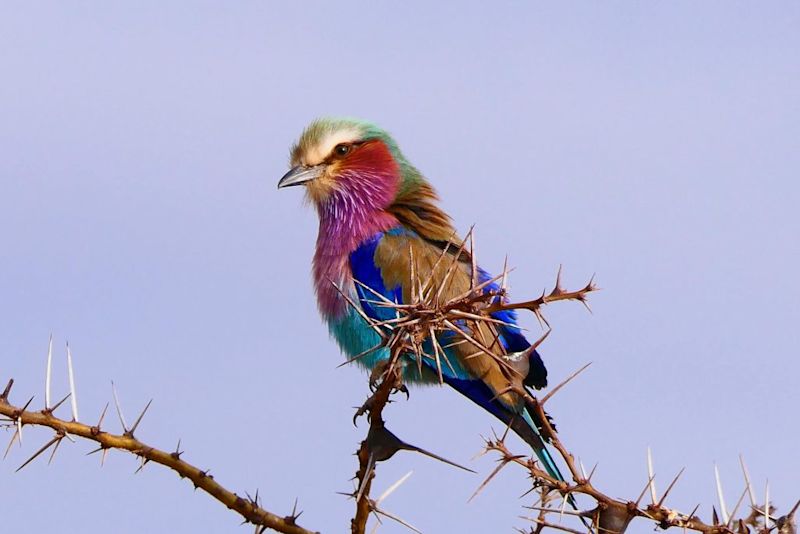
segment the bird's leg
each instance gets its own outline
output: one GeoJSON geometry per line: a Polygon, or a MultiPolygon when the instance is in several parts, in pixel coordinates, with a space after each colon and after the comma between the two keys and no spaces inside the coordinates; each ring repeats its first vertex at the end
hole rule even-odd
{"type": "Polygon", "coordinates": [[[385,374],[389,368],[390,360],[386,359],[387,360],[379,360],[375,365],[372,370],[370,374],[369,380],[369,384],[370,390],[374,393],[378,388],[383,381],[385,374]]]}
{"type": "Polygon", "coordinates": [[[387,360],[381,360],[375,366],[370,375],[369,385],[372,393],[362,405],[357,410],[352,421],[355,425],[357,418],[368,413],[368,420],[372,421],[372,413],[379,408],[382,412],[383,407],[386,403],[390,402],[389,397],[393,394],[399,392],[405,393],[407,398],[409,397],[409,391],[403,381],[402,374],[402,369],[403,365],[397,361],[387,360]]]}

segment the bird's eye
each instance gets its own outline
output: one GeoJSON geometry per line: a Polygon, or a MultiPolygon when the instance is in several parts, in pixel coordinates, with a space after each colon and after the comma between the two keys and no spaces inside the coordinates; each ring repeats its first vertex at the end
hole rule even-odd
{"type": "Polygon", "coordinates": [[[334,153],[338,156],[344,156],[348,154],[350,152],[351,146],[347,144],[337,144],[334,149],[334,153]]]}

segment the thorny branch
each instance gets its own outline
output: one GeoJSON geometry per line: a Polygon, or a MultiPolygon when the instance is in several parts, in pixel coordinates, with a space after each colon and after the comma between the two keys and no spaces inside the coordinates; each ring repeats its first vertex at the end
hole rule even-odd
{"type": "Polygon", "coordinates": [[[6,456],[16,440],[22,444],[23,428],[28,425],[51,428],[55,433],[53,438],[37,451],[16,470],[23,468],[52,447],[49,461],[51,461],[63,439],[74,441],[74,436],[95,442],[99,447],[88,454],[101,452],[103,462],[108,451],[114,449],[128,451],[140,460],[139,471],[149,462],[160,464],[176,472],[180,477],[189,479],[196,489],[201,489],[225,506],[241,515],[245,522],[253,523],[259,533],[269,528],[286,534],[312,534],[312,532],[298,525],[295,520],[299,514],[295,512],[287,516],[279,516],[262,508],[258,495],[242,497],[230,491],[217,482],[208,470],[203,470],[183,460],[179,442],[175,451],[167,452],[148,445],[136,438],[134,434],[150,404],[145,407],[132,426],[127,427],[114,391],[117,411],[124,430],[123,434],[114,434],[101,429],[108,404],[103,411],[96,425],[83,424],[77,420],[77,407],[70,353],[68,357],[71,393],[54,405],[50,405],[50,366],[52,358],[52,339],[48,359],[45,399],[46,405],[41,411],[29,410],[33,397],[21,407],[10,404],[9,397],[14,381],[10,379],[0,396],[0,424],[16,429],[5,452],[6,456]],[[72,399],[72,421],[58,418],[54,413],[68,398],[72,399]]]}
{"type": "MultiPolygon", "coordinates": [[[[555,479],[539,467],[534,459],[525,456],[515,455],[507,448],[503,438],[486,441],[484,450],[498,453],[502,464],[514,463],[528,470],[535,487],[541,491],[540,506],[529,507],[540,512],[538,517],[528,519],[538,525],[529,532],[538,534],[545,527],[570,532],[579,532],[559,524],[553,524],[546,521],[547,514],[563,515],[566,510],[548,507],[552,495],[584,494],[594,500],[597,506],[593,509],[577,513],[566,511],[569,514],[591,519],[590,532],[609,533],[624,533],[633,518],[639,517],[648,519],[662,529],[673,527],[710,534],[747,534],[751,533],[766,534],[773,532],[780,534],[796,534],[795,514],[800,505],[800,501],[786,514],[780,517],[772,515],[773,507],[758,506],[751,495],[751,513],[735,520],[736,513],[746,493],[753,493],[748,480],[747,487],[728,518],[724,512],[722,521],[714,508],[711,523],[705,523],[695,514],[697,507],[687,514],[666,507],[664,503],[683,471],[678,472],[659,501],[655,500],[654,477],[651,473],[646,485],[635,501],[625,501],[609,497],[591,483],[591,473],[588,477],[582,472],[572,472],[573,482],[563,482],[555,479]],[[645,506],[641,506],[641,499],[650,488],[653,501],[645,506]]],[[[572,457],[555,434],[552,443],[565,458],[572,457]]],[[[568,462],[570,469],[574,469],[574,462],[568,462]]],[[[719,505],[725,510],[725,504],[723,499],[719,505]]]]}
{"type": "MultiPolygon", "coordinates": [[[[419,531],[403,519],[380,508],[380,502],[388,493],[374,500],[369,496],[375,474],[375,467],[378,462],[387,460],[400,450],[417,452],[458,468],[473,472],[473,471],[426,450],[403,441],[386,428],[383,416],[383,410],[394,392],[408,392],[402,382],[398,360],[407,347],[400,342],[390,343],[391,355],[385,365],[379,368],[375,374],[379,375],[378,382],[373,382],[374,392],[355,414],[354,421],[360,416],[366,414],[370,425],[366,439],[362,442],[357,453],[359,468],[355,475],[356,489],[347,495],[356,500],[356,513],[351,522],[351,534],[364,534],[370,514],[374,514],[379,521],[382,516],[391,519],[418,533],[419,531]]],[[[389,492],[394,491],[406,478],[394,484],[389,492]]]]}
{"type": "MultiPolygon", "coordinates": [[[[394,317],[380,321],[367,316],[346,290],[335,286],[349,305],[361,316],[379,336],[380,343],[345,362],[349,364],[379,350],[388,355],[369,377],[372,393],[353,418],[367,414],[370,430],[358,449],[359,468],[355,476],[356,488],[348,495],[356,501],[356,512],[351,522],[351,533],[364,534],[370,515],[391,519],[418,533],[417,529],[399,517],[380,508],[381,501],[407,479],[410,473],[398,481],[375,500],[370,497],[376,464],[392,457],[399,450],[415,451],[460,468],[466,468],[401,440],[386,428],[383,411],[393,394],[407,391],[401,379],[408,366],[433,368],[442,383],[444,368],[453,369],[446,349],[456,344],[468,345],[474,351],[469,357],[491,357],[509,377],[518,372],[503,350],[498,329],[510,325],[494,315],[504,310],[530,310],[547,330],[526,352],[534,350],[547,336],[551,329],[541,310],[546,304],[570,299],[586,305],[587,294],[597,289],[592,280],[580,290],[566,291],[562,288],[560,268],[553,289],[532,300],[515,303],[507,301],[506,284],[509,271],[505,265],[501,275],[481,282],[476,263],[472,230],[463,242],[446,246],[427,277],[420,276],[413,250],[409,251],[411,274],[411,299],[401,305],[355,280],[364,302],[391,312],[394,317]],[[469,268],[469,289],[451,298],[445,298],[444,291],[458,271],[469,268]],[[442,345],[441,340],[447,337],[458,340],[442,345]]],[[[705,522],[696,515],[697,507],[688,514],[668,508],[664,503],[683,471],[674,478],[661,498],[657,497],[651,457],[648,449],[648,481],[635,500],[622,500],[610,497],[592,484],[593,469],[588,475],[559,437],[544,410],[544,403],[587,367],[588,363],[539,400],[523,387],[510,384],[506,392],[523,397],[543,425],[542,433],[565,461],[570,480],[560,481],[548,474],[533,457],[511,453],[504,441],[508,432],[485,441],[484,451],[499,454],[498,465],[472,495],[477,495],[505,465],[516,465],[527,470],[539,499],[530,509],[538,513],[525,519],[535,523],[528,533],[539,534],[549,529],[578,534],[623,534],[634,518],[645,518],[662,529],[673,527],[709,534],[797,534],[795,517],[800,501],[786,514],[777,518],[767,490],[763,505],[758,506],[744,461],[742,465],[746,487],[729,514],[717,472],[717,486],[720,514],[713,507],[711,522],[705,522]],[[596,504],[585,512],[566,509],[576,495],[584,495],[596,504]],[[577,529],[561,523],[563,515],[579,517],[584,525],[577,529]],[[644,506],[642,499],[649,491],[651,503],[644,506]],[[750,509],[742,506],[745,496],[749,497],[750,509]]],[[[165,465],[256,526],[257,534],[269,529],[291,534],[311,534],[297,524],[298,511],[282,517],[261,508],[258,495],[244,498],[220,486],[211,474],[182,460],[180,443],[174,452],[165,452],[143,443],[133,435],[151,403],[147,405],[130,428],[126,423],[113,388],[115,405],[124,433],[114,434],[100,429],[108,405],[95,426],[79,423],[71,356],[68,350],[70,394],[53,405],[50,398],[52,346],[50,342],[45,390],[45,407],[41,411],[29,410],[33,397],[20,408],[8,402],[14,380],[10,380],[0,396],[0,423],[15,430],[5,454],[17,440],[21,445],[24,425],[48,427],[56,434],[21,465],[18,471],[49,450],[51,461],[64,438],[80,437],[97,443],[103,459],[110,449],[125,450],[140,458],[140,470],[149,462],[165,465]],[[70,398],[72,421],[57,418],[53,413],[70,398]]]]}
{"type": "MultiPolygon", "coordinates": [[[[368,412],[371,417],[370,432],[359,451],[358,489],[356,493],[357,512],[352,524],[352,534],[363,534],[369,513],[376,511],[368,497],[376,461],[383,460],[369,446],[376,429],[385,429],[381,413],[392,392],[400,387],[397,381],[407,360],[415,360],[421,372],[423,362],[435,369],[442,382],[443,363],[452,368],[438,336],[446,331],[475,348],[474,356],[493,358],[503,368],[508,365],[507,360],[496,355],[504,352],[498,341],[497,327],[506,323],[491,315],[501,311],[526,309],[532,312],[547,330],[535,344],[533,349],[547,337],[551,327],[542,314],[542,306],[564,300],[578,301],[588,307],[585,297],[597,289],[592,279],[581,290],[567,291],[561,287],[561,268],[558,273],[553,289],[532,300],[514,303],[506,299],[507,266],[500,276],[480,282],[476,267],[472,230],[459,246],[447,245],[426,279],[420,277],[413,253],[410,248],[411,302],[398,304],[357,281],[357,285],[370,295],[369,304],[394,311],[395,318],[381,321],[366,316],[360,308],[340,290],[350,304],[381,337],[381,343],[350,361],[383,348],[390,348],[391,358],[379,374],[384,381],[358,413],[368,412]],[[468,261],[471,281],[469,290],[453,298],[443,299],[443,293],[457,269],[463,269],[468,261]],[[449,264],[444,269],[444,279],[433,280],[441,261],[449,264]],[[487,329],[493,333],[493,339],[486,339],[482,332],[487,329]],[[465,251],[468,241],[471,250],[465,251]]],[[[525,388],[509,383],[508,390],[524,398],[543,424],[542,433],[565,461],[571,481],[557,480],[540,467],[537,460],[526,455],[513,454],[505,445],[505,435],[486,441],[484,452],[492,451],[500,455],[498,466],[477,489],[474,498],[505,465],[516,464],[527,470],[539,495],[539,506],[530,507],[539,512],[536,517],[526,518],[536,524],[529,532],[537,534],[549,529],[580,534],[623,534],[634,518],[645,518],[663,529],[673,527],[709,534],[770,534],[796,534],[794,518],[800,502],[783,516],[775,518],[767,494],[764,506],[757,506],[746,472],[747,488],[729,515],[718,483],[721,519],[714,508],[711,522],[703,522],[693,511],[687,514],[664,506],[666,499],[682,472],[675,477],[660,500],[656,499],[654,476],[650,466],[648,484],[636,500],[627,501],[613,498],[604,493],[591,482],[593,471],[587,476],[559,437],[542,406],[568,382],[585,369],[588,364],[555,387],[540,401],[525,388]],[[593,509],[578,512],[566,509],[567,502],[573,503],[575,494],[587,495],[595,504],[593,509]],[[581,530],[548,519],[551,514],[579,516],[583,524],[581,530]],[[750,515],[735,519],[745,494],[750,494],[750,515]],[[652,503],[644,505],[640,502],[649,488],[652,503]],[[549,504],[557,500],[561,502],[560,508],[552,508],[549,504]]]]}
{"type": "MultiPolygon", "coordinates": [[[[367,412],[370,424],[368,436],[361,444],[357,453],[359,461],[359,469],[355,476],[358,483],[353,497],[356,501],[356,514],[351,522],[351,530],[353,534],[360,534],[365,532],[369,514],[375,510],[375,506],[369,496],[375,473],[374,468],[377,461],[388,459],[394,452],[390,450],[385,452],[379,451],[378,436],[386,431],[382,413],[396,384],[397,376],[394,366],[390,365],[387,369],[382,382],[359,411],[367,412]]],[[[394,361],[399,353],[395,351],[394,361]]]]}
{"type": "MultiPolygon", "coordinates": [[[[350,359],[347,364],[383,348],[390,356],[372,372],[371,385],[380,384],[355,415],[369,414],[370,429],[358,452],[359,469],[356,474],[357,488],[351,496],[356,499],[356,514],[351,523],[352,534],[364,533],[370,513],[383,514],[369,497],[376,462],[388,459],[399,449],[410,449],[436,456],[404,443],[386,429],[382,412],[392,393],[405,390],[402,380],[404,366],[415,363],[421,375],[424,361],[436,370],[439,382],[443,383],[443,366],[454,369],[440,340],[443,333],[455,334],[462,342],[472,346],[476,357],[492,357],[509,374],[518,373],[507,359],[497,356],[499,341],[498,326],[516,326],[492,316],[497,312],[512,309],[529,309],[544,324],[548,324],[539,309],[546,304],[561,300],[576,300],[585,304],[586,294],[597,289],[591,281],[580,291],[568,292],[563,290],[560,283],[560,271],[554,288],[537,299],[517,304],[508,303],[505,299],[508,270],[505,265],[501,275],[481,282],[475,258],[474,237],[471,229],[466,238],[458,245],[446,245],[426,276],[420,274],[413,248],[409,248],[410,302],[400,304],[356,280],[363,299],[372,306],[393,312],[394,318],[379,320],[368,316],[346,291],[334,283],[334,287],[353,310],[360,315],[381,338],[379,344],[350,359]],[[453,297],[445,298],[444,290],[465,269],[469,269],[469,289],[453,297]],[[479,324],[485,325],[494,338],[488,339],[479,324]]],[[[528,350],[534,349],[546,338],[546,334],[528,350]]],[[[403,521],[393,517],[410,528],[415,529],[403,521]]]]}

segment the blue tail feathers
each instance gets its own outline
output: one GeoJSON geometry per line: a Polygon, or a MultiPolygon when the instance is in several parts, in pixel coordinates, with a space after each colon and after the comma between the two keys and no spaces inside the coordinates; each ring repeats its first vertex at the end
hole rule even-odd
{"type": "Polygon", "coordinates": [[[507,425],[528,444],[529,444],[550,476],[562,481],[565,480],[554,460],[547,449],[545,441],[539,431],[541,425],[537,425],[526,407],[521,414],[512,412],[497,399],[492,391],[484,382],[474,379],[461,379],[444,377],[444,381],[450,386],[486,410],[507,425]]]}
{"type": "MultiPolygon", "coordinates": [[[[545,469],[549,475],[561,481],[565,480],[549,451],[547,450],[546,445],[540,449],[533,447],[534,451],[545,469]]],[[[529,413],[527,408],[523,408],[523,419],[531,429],[539,435],[537,427],[529,413]]],[[[540,437],[540,440],[544,446],[544,440],[540,437]]]]}

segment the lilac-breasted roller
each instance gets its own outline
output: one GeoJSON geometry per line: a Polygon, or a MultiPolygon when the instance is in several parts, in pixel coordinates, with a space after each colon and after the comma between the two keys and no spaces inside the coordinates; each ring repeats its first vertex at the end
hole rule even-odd
{"type": "MultiPolygon", "coordinates": [[[[321,314],[335,340],[348,357],[354,357],[379,344],[380,338],[363,317],[346,302],[334,283],[369,317],[378,320],[391,319],[394,311],[374,304],[376,297],[355,281],[365,285],[372,291],[398,303],[409,302],[413,267],[421,279],[444,277],[437,269],[437,261],[443,255],[462,255],[451,220],[437,204],[438,197],[426,179],[405,157],[394,140],[387,132],[368,122],[359,120],[326,118],[311,122],[291,151],[291,168],[278,183],[278,188],[303,185],[319,216],[319,230],[313,262],[313,281],[321,314]]],[[[441,345],[446,352],[448,365],[437,366],[431,359],[423,358],[422,365],[404,365],[402,378],[409,383],[438,383],[441,371],[442,381],[488,411],[510,427],[531,446],[550,475],[564,480],[542,439],[542,423],[520,395],[510,390],[508,386],[541,388],[547,385],[547,372],[539,355],[516,326],[514,311],[500,311],[493,315],[504,323],[497,328],[502,349],[492,345],[500,358],[524,358],[524,362],[515,362],[517,373],[505,373],[495,357],[475,357],[473,345],[452,342],[458,334],[451,332],[442,333],[441,345]]],[[[452,298],[469,290],[473,272],[468,253],[451,261],[457,267],[444,284],[443,299],[452,298]]],[[[389,350],[384,348],[359,358],[358,362],[370,369],[389,358],[389,350]]],[[[479,270],[481,283],[491,279],[486,272],[479,270]]]]}

